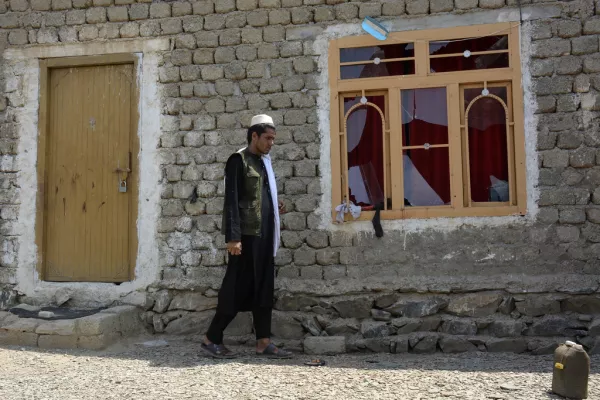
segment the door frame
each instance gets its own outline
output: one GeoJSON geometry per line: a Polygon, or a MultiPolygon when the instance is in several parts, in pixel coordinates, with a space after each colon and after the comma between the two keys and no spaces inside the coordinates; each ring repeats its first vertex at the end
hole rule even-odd
{"type": "Polygon", "coordinates": [[[47,207],[46,189],[47,175],[47,138],[49,130],[49,97],[50,93],[49,80],[49,70],[56,68],[132,64],[134,69],[130,117],[130,129],[131,171],[129,175],[131,192],[129,222],[129,269],[126,281],[133,281],[135,277],[135,271],[138,247],[137,224],[139,196],[139,156],[140,146],[138,133],[140,92],[139,81],[139,58],[133,54],[110,54],[103,55],[49,58],[39,60],[40,74],[37,167],[37,176],[38,188],[36,198],[36,218],[35,239],[37,250],[37,263],[36,267],[41,280],[46,282],[47,274],[47,267],[45,263],[45,242],[47,228],[45,222],[47,207]]]}

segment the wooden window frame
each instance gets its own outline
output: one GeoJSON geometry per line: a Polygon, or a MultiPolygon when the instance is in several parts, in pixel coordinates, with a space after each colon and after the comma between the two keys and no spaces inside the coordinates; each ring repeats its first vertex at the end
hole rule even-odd
{"type": "Polygon", "coordinates": [[[118,54],[49,58],[39,59],[40,73],[40,84],[38,134],[37,165],[37,176],[38,186],[36,196],[36,214],[35,241],[37,249],[37,261],[36,268],[41,280],[45,280],[47,276],[47,268],[45,264],[45,239],[46,235],[45,216],[47,205],[45,191],[47,161],[47,139],[50,120],[49,115],[49,106],[50,84],[49,75],[50,69],[59,68],[112,65],[132,64],[134,72],[134,85],[131,106],[131,125],[130,146],[132,154],[130,178],[132,183],[130,187],[131,193],[131,208],[129,226],[130,231],[129,266],[128,277],[123,282],[135,280],[135,269],[137,261],[138,242],[137,227],[139,188],[139,162],[138,157],[140,146],[138,134],[139,116],[138,108],[140,91],[138,79],[139,59],[135,54],[124,53],[118,54]]]}
{"type": "MultiPolygon", "coordinates": [[[[398,200],[404,198],[402,157],[393,157],[388,154],[402,154],[402,130],[400,112],[386,112],[386,124],[383,128],[388,135],[384,145],[390,145],[384,152],[384,163],[388,163],[389,169],[384,168],[385,185],[392,198],[392,208],[381,211],[381,219],[435,218],[440,217],[472,217],[525,215],[527,211],[523,93],[521,78],[519,23],[498,23],[485,25],[429,30],[391,33],[385,43],[368,36],[347,37],[330,41],[328,65],[330,88],[330,117],[332,204],[331,216],[334,221],[337,213],[334,208],[349,199],[344,193],[348,179],[345,148],[346,138],[343,99],[351,94],[371,95],[382,92],[386,95],[386,108],[390,110],[401,110],[401,89],[446,88],[448,111],[448,142],[450,165],[450,179],[451,205],[429,207],[417,206],[405,207],[404,202],[398,200]],[[510,199],[508,203],[474,203],[469,200],[468,160],[464,119],[464,107],[455,104],[463,104],[463,90],[470,85],[481,87],[507,86],[507,104],[502,105],[507,111],[507,134],[510,199]],[[429,72],[429,42],[490,36],[508,35],[508,50],[495,51],[495,53],[509,53],[509,68],[504,68],[434,73],[429,72]],[[415,74],[410,75],[349,79],[340,79],[340,49],[406,43],[414,43],[415,74]]],[[[363,211],[357,220],[368,220],[373,219],[374,211],[363,211]]],[[[346,221],[353,221],[352,217],[346,214],[346,221]]]]}

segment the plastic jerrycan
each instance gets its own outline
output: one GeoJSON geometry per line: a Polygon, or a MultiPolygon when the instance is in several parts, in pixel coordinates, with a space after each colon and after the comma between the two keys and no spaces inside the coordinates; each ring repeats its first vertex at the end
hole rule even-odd
{"type": "Polygon", "coordinates": [[[573,399],[586,399],[588,396],[588,382],[590,370],[590,359],[582,346],[570,341],[567,341],[555,350],[552,386],[552,391],[560,396],[573,399]]]}

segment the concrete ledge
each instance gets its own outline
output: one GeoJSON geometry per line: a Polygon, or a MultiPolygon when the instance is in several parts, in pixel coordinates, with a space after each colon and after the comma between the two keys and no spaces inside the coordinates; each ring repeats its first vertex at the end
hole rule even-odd
{"type": "Polygon", "coordinates": [[[113,40],[105,42],[81,43],[77,43],[69,44],[61,43],[46,45],[34,45],[21,48],[10,48],[4,51],[4,57],[8,59],[49,58],[63,57],[84,56],[106,54],[149,52],[165,51],[170,48],[170,40],[167,38],[155,38],[151,39],[121,40],[113,40]]]}
{"type": "Polygon", "coordinates": [[[37,347],[47,349],[70,349],[79,348],[93,350],[101,350],[117,342],[122,338],[142,333],[144,329],[140,318],[141,310],[131,306],[121,306],[104,310],[96,314],[76,319],[50,321],[39,319],[25,318],[21,319],[11,313],[5,312],[0,313],[0,345],[13,345],[37,347]]]}

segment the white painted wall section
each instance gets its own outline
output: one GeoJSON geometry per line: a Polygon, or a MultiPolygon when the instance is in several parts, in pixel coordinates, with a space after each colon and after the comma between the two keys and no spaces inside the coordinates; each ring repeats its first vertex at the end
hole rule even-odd
{"type": "MultiPolygon", "coordinates": [[[[539,194],[537,187],[539,172],[536,149],[537,139],[537,119],[535,115],[536,105],[532,89],[530,69],[531,55],[531,20],[561,16],[561,8],[553,5],[546,6],[523,7],[521,14],[518,9],[484,11],[459,15],[443,15],[401,19],[382,22],[390,32],[397,32],[421,29],[446,28],[460,26],[507,22],[519,23],[522,15],[523,21],[521,28],[521,60],[523,77],[522,81],[524,96],[527,190],[527,216],[446,218],[391,220],[382,221],[383,231],[398,231],[408,233],[420,232],[430,229],[440,231],[452,231],[466,225],[479,228],[515,224],[532,224],[535,220],[538,210],[537,201],[539,194]]],[[[321,142],[320,164],[322,196],[319,209],[316,211],[320,218],[320,229],[347,232],[373,232],[373,227],[370,221],[355,221],[342,224],[334,224],[331,217],[332,206],[331,202],[332,184],[331,180],[330,133],[329,111],[330,95],[328,65],[328,48],[330,40],[339,38],[366,34],[359,24],[336,24],[328,27],[314,42],[314,52],[319,55],[320,89],[318,100],[318,117],[321,142]]]]}
{"type": "Polygon", "coordinates": [[[161,106],[158,70],[162,57],[161,52],[169,49],[169,39],[151,39],[149,40],[119,41],[107,43],[75,44],[46,46],[34,46],[21,49],[10,49],[4,52],[6,63],[5,70],[6,76],[15,76],[21,89],[23,107],[15,107],[12,112],[19,123],[18,178],[20,192],[18,269],[16,276],[16,291],[41,304],[52,303],[58,293],[69,296],[75,305],[82,306],[105,305],[121,299],[125,296],[128,303],[144,302],[146,288],[159,278],[159,257],[156,239],[156,228],[160,212],[160,193],[159,189],[160,163],[157,149],[161,132],[160,127],[161,106]],[[111,283],[59,283],[42,281],[36,269],[37,261],[37,252],[35,240],[35,227],[37,180],[37,158],[40,58],[94,55],[117,53],[132,53],[137,55],[140,61],[137,76],[140,93],[138,134],[140,142],[139,162],[140,172],[137,225],[138,241],[138,251],[134,280],[117,286],[111,283]]]}

